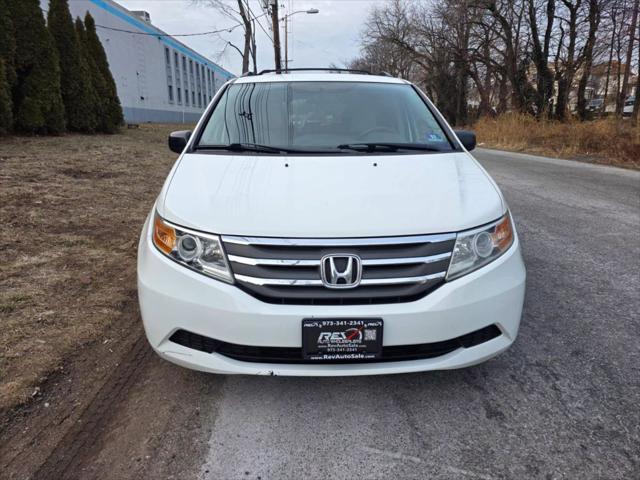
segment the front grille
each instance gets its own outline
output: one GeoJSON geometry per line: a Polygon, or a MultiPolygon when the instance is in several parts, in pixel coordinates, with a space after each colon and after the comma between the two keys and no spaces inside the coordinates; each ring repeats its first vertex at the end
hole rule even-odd
{"type": "Polygon", "coordinates": [[[178,330],[170,337],[170,341],[190,348],[209,353],[214,352],[239,361],[264,363],[297,364],[332,363],[336,364],[355,363],[365,363],[414,360],[433,358],[445,355],[460,348],[470,348],[495,338],[501,335],[500,329],[495,325],[491,325],[484,328],[456,338],[439,342],[423,344],[389,346],[383,347],[381,359],[367,360],[311,361],[303,359],[301,348],[279,347],[262,347],[231,344],[183,330],[178,330]]]}
{"type": "Polygon", "coordinates": [[[248,293],[265,302],[283,304],[328,305],[398,303],[416,300],[432,291],[444,282],[455,241],[455,234],[397,237],[382,237],[365,239],[287,239],[260,237],[223,236],[222,239],[237,285],[248,293]],[[350,289],[335,289],[324,287],[320,272],[321,259],[328,254],[357,255],[362,261],[362,280],[357,287],[350,289]]]}

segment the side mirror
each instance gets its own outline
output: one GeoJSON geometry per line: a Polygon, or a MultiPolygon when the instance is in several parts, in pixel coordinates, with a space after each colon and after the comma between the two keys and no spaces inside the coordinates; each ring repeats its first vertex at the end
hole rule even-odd
{"type": "Polygon", "coordinates": [[[182,153],[186,146],[189,140],[192,133],[191,131],[175,131],[170,134],[168,139],[168,143],[170,150],[176,153],[182,153]]]}
{"type": "Polygon", "coordinates": [[[476,136],[474,132],[468,131],[459,130],[454,132],[464,147],[469,151],[475,150],[476,145],[476,136]]]}

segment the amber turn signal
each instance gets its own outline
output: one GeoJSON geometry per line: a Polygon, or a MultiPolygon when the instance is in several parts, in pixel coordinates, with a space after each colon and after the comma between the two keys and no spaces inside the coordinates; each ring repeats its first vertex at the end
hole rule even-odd
{"type": "Polygon", "coordinates": [[[506,250],[511,244],[513,240],[513,233],[510,216],[508,213],[501,222],[497,225],[493,234],[494,245],[501,251],[506,250]]]}
{"type": "Polygon", "coordinates": [[[163,222],[161,218],[156,214],[154,218],[153,241],[158,248],[165,253],[168,254],[173,250],[176,244],[176,233],[174,229],[163,222]]]}

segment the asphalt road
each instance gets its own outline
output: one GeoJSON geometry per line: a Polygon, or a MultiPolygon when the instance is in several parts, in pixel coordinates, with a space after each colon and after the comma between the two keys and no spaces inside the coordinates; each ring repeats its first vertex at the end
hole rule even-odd
{"type": "Polygon", "coordinates": [[[485,364],[463,370],[392,376],[326,379],[273,377],[216,376],[183,370],[152,355],[137,354],[134,361],[140,364],[126,396],[95,430],[97,439],[65,476],[76,478],[314,479],[323,478],[540,479],[640,479],[640,172],[484,150],[475,154],[501,187],[516,219],[528,271],[527,297],[519,337],[512,349],[485,364]]]}
{"type": "Polygon", "coordinates": [[[344,379],[227,378],[223,384],[204,465],[202,478],[254,478],[496,478],[640,478],[640,174],[571,162],[545,161],[496,152],[480,151],[475,154],[503,190],[518,224],[528,271],[526,305],[518,342],[507,353],[485,364],[466,370],[398,376],[344,379]]]}

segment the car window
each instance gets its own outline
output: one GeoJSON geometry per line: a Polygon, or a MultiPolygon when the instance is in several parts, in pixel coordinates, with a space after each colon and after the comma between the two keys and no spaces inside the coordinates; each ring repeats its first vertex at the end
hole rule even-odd
{"type": "Polygon", "coordinates": [[[330,150],[344,144],[371,143],[382,142],[433,146],[434,150],[451,151],[452,147],[440,125],[422,99],[412,86],[405,84],[354,82],[270,82],[233,84],[224,93],[204,128],[198,146],[226,145],[236,143],[252,143],[276,147],[330,150]]]}

